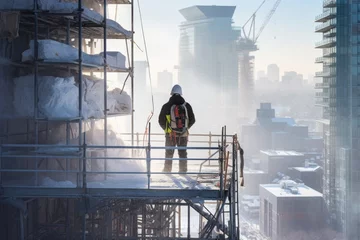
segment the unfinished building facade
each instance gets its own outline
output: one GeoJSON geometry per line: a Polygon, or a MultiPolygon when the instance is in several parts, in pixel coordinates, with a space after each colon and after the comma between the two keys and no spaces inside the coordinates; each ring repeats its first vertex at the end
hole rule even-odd
{"type": "Polygon", "coordinates": [[[156,151],[164,151],[165,147],[155,146],[153,138],[159,135],[150,133],[150,123],[144,144],[134,144],[133,124],[130,130],[130,145],[113,130],[108,129],[110,118],[130,118],[133,123],[134,83],[133,65],[134,57],[134,1],[124,0],[13,0],[0,2],[0,171],[0,235],[5,239],[140,239],[186,238],[211,239],[221,237],[239,240],[238,189],[238,144],[236,136],[227,136],[225,129],[218,135],[209,135],[210,141],[193,141],[207,145],[189,147],[197,157],[188,159],[194,163],[187,175],[164,174],[156,167],[166,159],[157,157],[156,151]],[[122,7],[128,9],[130,25],[125,28],[118,21],[118,9],[122,7]],[[116,51],[108,51],[110,41],[116,41],[116,51]],[[110,84],[108,78],[115,75],[118,81],[116,86],[110,84]],[[194,226],[194,213],[197,221],[194,226]]]}

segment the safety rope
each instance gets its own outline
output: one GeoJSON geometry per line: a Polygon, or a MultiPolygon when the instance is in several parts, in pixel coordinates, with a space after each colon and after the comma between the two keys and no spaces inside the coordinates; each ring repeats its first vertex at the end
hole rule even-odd
{"type": "Polygon", "coordinates": [[[145,130],[143,138],[143,145],[145,145],[145,141],[147,140],[148,126],[154,114],[154,100],[152,83],[151,70],[148,52],[146,39],[144,31],[143,23],[142,14],[140,3],[140,2],[141,1],[137,0],[138,9],[139,13],[141,28],[143,41],[147,64],[148,64],[148,73],[150,84],[151,97],[152,109],[147,119],[146,123],[145,130]]]}

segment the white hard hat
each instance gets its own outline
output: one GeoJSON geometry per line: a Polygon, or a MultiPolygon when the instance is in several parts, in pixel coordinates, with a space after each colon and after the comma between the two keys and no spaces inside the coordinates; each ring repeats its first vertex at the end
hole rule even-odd
{"type": "Polygon", "coordinates": [[[176,84],[177,85],[174,85],[171,91],[170,95],[172,95],[177,94],[182,95],[182,89],[180,85],[176,84]]]}

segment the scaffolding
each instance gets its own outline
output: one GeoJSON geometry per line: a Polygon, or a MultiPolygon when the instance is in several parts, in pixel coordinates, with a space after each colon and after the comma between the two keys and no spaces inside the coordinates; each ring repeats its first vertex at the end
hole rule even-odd
{"type": "MultiPolygon", "coordinates": [[[[149,132],[142,144],[139,140],[139,134],[134,134],[134,115],[131,111],[131,122],[130,145],[108,145],[108,118],[123,115],[109,114],[107,106],[107,72],[119,72],[127,74],[125,81],[131,79],[131,99],[134,106],[134,76],[133,72],[134,44],[132,38],[107,26],[107,11],[109,4],[130,5],[131,33],[134,33],[134,2],[126,0],[66,0],[66,2],[78,2],[77,10],[68,12],[43,10],[38,8],[40,1],[34,0],[32,9],[1,9],[2,12],[15,11],[20,13],[19,32],[29,34],[34,41],[34,60],[30,63],[14,63],[13,66],[30,71],[34,74],[34,114],[32,118],[20,119],[0,119],[5,133],[1,135],[0,154],[0,233],[6,239],[161,239],[240,239],[239,225],[238,192],[239,178],[238,153],[239,147],[236,135],[227,137],[225,126],[220,135],[197,135],[210,139],[195,142],[206,146],[186,147],[187,151],[204,152],[201,156],[187,159],[194,166],[186,173],[163,174],[157,166],[167,159],[155,156],[154,152],[170,149],[183,149],[179,147],[154,146],[153,138],[160,135],[149,132]],[[78,115],[70,118],[48,118],[40,116],[38,105],[39,77],[45,69],[63,69],[72,74],[76,74],[79,88],[78,115]],[[103,72],[104,94],[104,117],[100,119],[83,119],[84,72],[99,72],[103,72]],[[78,61],[42,60],[38,59],[38,43],[39,39],[53,39],[78,47],[78,61]],[[107,39],[117,39],[125,41],[127,52],[128,68],[110,68],[107,64],[107,39]],[[84,39],[89,39],[92,45],[97,38],[103,40],[104,66],[83,63],[84,39]],[[108,168],[108,163],[112,161],[120,165],[122,161],[144,161],[146,171],[114,171],[108,168]],[[84,14],[84,1],[88,4],[92,2],[102,3],[104,21],[97,22],[84,14]],[[108,177],[113,175],[120,176],[132,176],[146,181],[141,185],[132,185],[131,181],[99,187],[96,183],[108,182],[108,177]],[[95,123],[103,120],[103,144],[90,144],[87,140],[93,133],[95,123]],[[134,154],[130,157],[111,154],[111,150],[131,150],[134,154]],[[54,184],[44,185],[40,180],[48,177],[55,179],[54,184]],[[53,135],[60,136],[64,145],[54,144],[52,140],[53,135]],[[198,226],[195,235],[192,224],[196,212],[198,226]],[[14,132],[12,128],[20,124],[23,130],[14,132]],[[95,168],[99,163],[103,166],[100,170],[95,168]],[[137,136],[136,144],[133,136],[137,136]]],[[[171,160],[183,160],[178,157],[171,160]]]]}
{"type": "MultiPolygon", "coordinates": [[[[150,132],[146,146],[73,146],[81,148],[84,155],[80,157],[81,169],[57,170],[32,168],[4,168],[5,163],[22,157],[25,161],[33,160],[29,150],[25,151],[20,149],[31,149],[56,148],[61,149],[66,146],[43,144],[2,144],[0,157],[1,163],[1,200],[3,204],[11,205],[19,209],[21,222],[27,217],[26,221],[34,222],[39,219],[38,215],[44,211],[45,219],[40,223],[36,223],[36,229],[29,233],[25,228],[23,223],[18,225],[24,239],[46,239],[55,235],[61,239],[167,239],[215,239],[221,236],[228,239],[239,239],[239,222],[238,189],[240,178],[238,152],[239,148],[236,136],[232,136],[228,142],[224,131],[216,147],[186,147],[190,151],[213,151],[210,156],[204,158],[196,157],[187,159],[191,166],[188,173],[180,173],[166,174],[155,170],[151,165],[157,161],[163,162],[166,158],[151,157],[153,151],[172,149],[181,149],[181,147],[165,147],[151,146],[151,136],[150,132]],[[95,158],[85,154],[94,149],[126,149],[146,150],[146,158],[135,157],[131,158],[146,161],[146,171],[138,172],[105,171],[101,172],[88,170],[89,163],[95,158]],[[45,174],[49,176],[59,172],[66,175],[76,173],[76,186],[45,186],[40,184],[24,185],[29,183],[29,179],[15,182],[9,181],[8,176],[19,176],[26,173],[38,175],[45,174]],[[142,186],[133,185],[129,181],[126,186],[91,186],[90,174],[129,174],[138,176],[142,175],[146,176],[146,180],[142,186]],[[195,238],[193,230],[194,215],[191,211],[196,213],[195,219],[199,223],[195,238]],[[185,231],[180,225],[186,225],[185,231]],[[33,209],[44,209],[38,211],[33,209]]],[[[66,154],[58,155],[45,151],[35,157],[41,159],[52,160],[60,158],[71,158],[66,154]]],[[[105,160],[121,162],[124,158],[107,156],[105,160]]],[[[73,155],[71,161],[79,161],[73,155]]],[[[171,160],[181,160],[176,157],[171,160]]]]}

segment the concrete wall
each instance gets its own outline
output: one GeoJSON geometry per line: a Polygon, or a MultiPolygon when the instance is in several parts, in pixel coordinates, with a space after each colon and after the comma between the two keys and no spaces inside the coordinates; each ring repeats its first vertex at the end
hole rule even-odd
{"type": "Polygon", "coordinates": [[[322,229],[324,225],[323,198],[321,197],[307,197],[303,196],[295,197],[294,196],[288,197],[277,197],[260,185],[260,231],[271,239],[274,240],[290,240],[286,237],[293,232],[300,231],[310,231],[322,229]]]}
{"type": "Polygon", "coordinates": [[[304,165],[304,156],[269,156],[263,153],[262,153],[260,158],[261,162],[260,164],[261,166],[261,170],[265,172],[268,172],[270,178],[275,176],[277,172],[281,172],[285,174],[289,173],[289,168],[292,167],[300,167],[304,165]]]}
{"type": "Polygon", "coordinates": [[[276,213],[278,210],[278,204],[276,196],[272,194],[264,188],[265,187],[260,186],[260,219],[260,231],[265,235],[271,237],[271,239],[277,239],[277,221],[278,221],[276,213]],[[272,211],[270,211],[269,211],[271,207],[272,211]],[[270,213],[271,212],[271,217],[269,213],[270,213]]]}
{"type": "Polygon", "coordinates": [[[303,231],[307,232],[322,229],[324,225],[323,205],[323,201],[322,197],[303,197],[284,197],[278,198],[277,202],[278,206],[276,214],[279,216],[277,221],[278,239],[280,240],[287,239],[287,235],[297,231],[303,231]]]}

